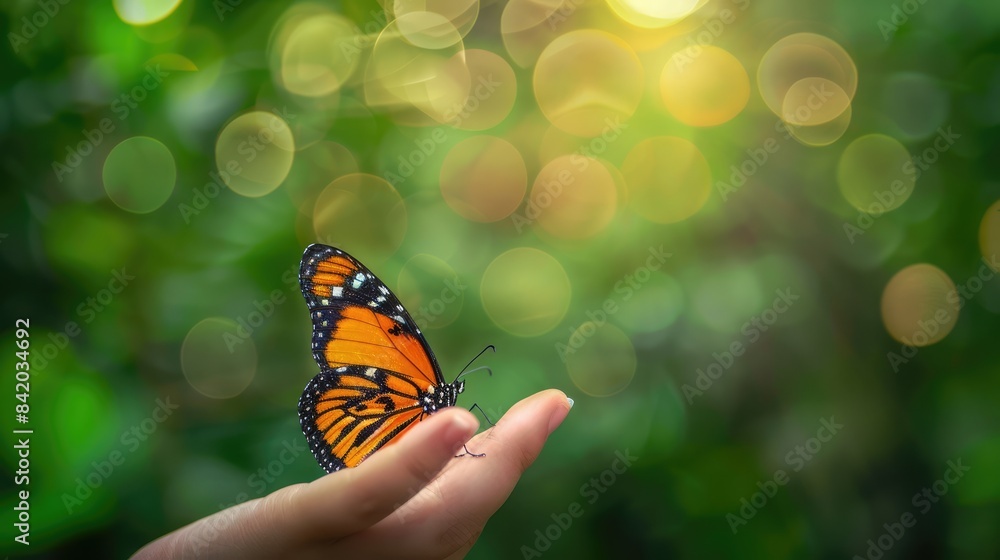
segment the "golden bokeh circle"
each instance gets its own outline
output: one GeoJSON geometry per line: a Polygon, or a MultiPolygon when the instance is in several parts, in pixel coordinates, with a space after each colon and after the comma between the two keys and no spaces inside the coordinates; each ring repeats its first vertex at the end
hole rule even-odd
{"type": "Polygon", "coordinates": [[[296,18],[294,26],[288,29],[280,53],[280,80],[285,89],[294,94],[311,97],[325,96],[337,92],[355,71],[361,56],[356,45],[357,34],[355,25],[345,17],[332,13],[321,13],[309,18],[296,18]]]}
{"type": "Polygon", "coordinates": [[[693,13],[706,4],[709,0],[606,0],[609,7],[622,19],[628,23],[641,28],[660,28],[675,24],[693,13]]]}
{"type": "Polygon", "coordinates": [[[630,384],[635,374],[637,362],[635,349],[630,338],[620,329],[608,322],[600,325],[588,320],[574,330],[568,340],[565,359],[567,372],[576,387],[588,395],[596,397],[608,397],[620,392],[630,384]]]}
{"type": "Polygon", "coordinates": [[[782,103],[781,119],[790,125],[805,126],[815,126],[833,122],[850,109],[851,99],[843,89],[836,83],[825,78],[815,77],[806,77],[792,84],[788,90],[782,103]]]}
{"type": "Polygon", "coordinates": [[[585,239],[600,233],[610,224],[616,213],[618,194],[614,178],[603,162],[581,155],[563,155],[545,165],[536,177],[525,210],[525,218],[536,223],[541,229],[553,236],[566,239],[585,239]]]}
{"type": "Polygon", "coordinates": [[[504,46],[512,60],[521,67],[529,67],[535,62],[542,51],[558,34],[557,24],[562,23],[564,19],[560,11],[572,0],[507,0],[500,18],[500,28],[504,46]]]}
{"type": "Polygon", "coordinates": [[[541,111],[552,124],[570,133],[585,137],[596,136],[622,119],[628,119],[636,110],[643,92],[643,70],[637,55],[627,43],[612,34],[597,30],[580,30],[567,33],[552,41],[539,56],[534,72],[533,84],[535,97],[541,111]]]}
{"type": "Polygon", "coordinates": [[[727,122],[736,116],[745,108],[750,96],[750,83],[746,70],[736,57],[721,48],[710,46],[703,46],[699,53],[693,55],[686,49],[675,53],[661,71],[660,86],[662,100],[670,113],[681,122],[690,126],[714,126],[727,122]]]}
{"type": "Polygon", "coordinates": [[[464,58],[464,63],[468,69],[470,84],[467,98],[459,110],[445,116],[447,124],[459,129],[478,131],[489,129],[499,124],[510,114],[517,96],[517,81],[513,70],[507,61],[492,52],[480,49],[469,49],[453,56],[464,58]]]}
{"type": "Polygon", "coordinates": [[[254,379],[258,362],[257,350],[251,335],[251,329],[257,326],[255,317],[247,316],[243,325],[231,319],[220,317],[209,317],[195,324],[188,332],[181,346],[180,357],[183,374],[190,385],[200,393],[211,398],[220,399],[232,398],[242,393],[254,379]]]}
{"type": "Polygon", "coordinates": [[[711,174],[707,160],[698,148],[689,141],[678,137],[661,136],[646,139],[638,143],[627,155],[621,169],[629,191],[629,202],[638,214],[651,221],[658,223],[674,223],[687,219],[699,211],[709,199],[711,192],[711,174]]]}
{"type": "Polygon", "coordinates": [[[507,251],[495,258],[488,266],[483,274],[480,289],[480,296],[484,310],[493,322],[505,331],[519,337],[535,337],[549,332],[561,322],[569,308],[571,296],[571,283],[562,265],[550,254],[534,248],[516,248],[507,251]]]}
{"type": "Polygon", "coordinates": [[[1000,272],[1000,237],[1000,199],[987,209],[982,219],[979,230],[979,238],[980,248],[985,263],[996,272],[1000,272]]]}
{"type": "Polygon", "coordinates": [[[492,136],[482,135],[468,138],[455,144],[444,158],[440,174],[440,186],[443,198],[456,213],[469,220],[481,222],[494,222],[505,218],[515,211],[524,197],[527,187],[527,173],[524,161],[517,148],[505,140],[492,136]]]}
{"type": "Polygon", "coordinates": [[[479,0],[391,0],[391,6],[393,14],[397,19],[406,14],[421,13],[430,13],[440,17],[449,22],[450,26],[456,30],[460,37],[464,37],[470,32],[478,18],[480,6],[479,0]]]}
{"type": "Polygon", "coordinates": [[[403,15],[387,25],[377,38],[366,66],[364,87],[366,104],[371,107],[385,107],[396,110],[411,106],[437,122],[447,122],[455,113],[460,112],[468,98],[471,83],[468,68],[463,57],[458,55],[465,50],[461,36],[449,21],[439,16],[435,18],[427,12],[411,12],[403,15]]]}
{"type": "Polygon", "coordinates": [[[267,111],[252,111],[238,116],[227,124],[219,134],[215,149],[217,172],[225,183],[236,193],[248,197],[260,197],[274,191],[286,178],[291,168],[295,152],[293,133],[285,121],[279,116],[267,111]]]}
{"type": "Polygon", "coordinates": [[[811,126],[806,125],[800,126],[784,123],[789,134],[802,144],[815,147],[827,146],[839,140],[845,133],[850,125],[853,112],[853,108],[849,105],[845,111],[829,122],[811,126]]]}
{"type": "Polygon", "coordinates": [[[131,25],[144,26],[159,22],[171,15],[177,8],[183,0],[113,0],[113,8],[122,21],[131,25]]]}
{"type": "MultiPolygon", "coordinates": [[[[769,109],[780,117],[784,116],[786,96],[791,88],[801,80],[809,78],[821,78],[838,85],[847,98],[848,103],[853,100],[857,89],[858,79],[857,69],[851,57],[838,43],[827,37],[812,33],[796,33],[780,39],[763,55],[757,72],[759,92],[769,109]]],[[[844,106],[841,99],[828,96],[825,91],[816,95],[820,98],[819,104],[833,103],[839,106],[844,106]]],[[[832,107],[823,112],[827,115],[833,111],[832,107]]]]}
{"type": "Polygon", "coordinates": [[[438,13],[425,11],[410,11],[399,14],[394,23],[402,38],[414,46],[426,49],[441,49],[449,47],[462,41],[462,35],[449,19],[443,15],[438,13]]]}
{"type": "Polygon", "coordinates": [[[837,178],[840,190],[845,199],[857,209],[872,215],[877,216],[900,207],[910,196],[914,189],[916,177],[910,155],[903,145],[891,137],[879,134],[870,134],[858,138],[849,144],[842,154],[838,165],[837,178]]]}
{"type": "Polygon", "coordinates": [[[936,266],[921,263],[909,266],[896,273],[887,284],[882,294],[881,311],[883,322],[888,332],[897,341],[908,346],[923,347],[938,342],[949,334],[957,322],[960,307],[955,284],[947,274],[936,266]]]}
{"type": "Polygon", "coordinates": [[[413,256],[406,262],[400,271],[395,293],[421,330],[445,327],[454,322],[460,315],[464,301],[466,286],[456,272],[447,262],[433,255],[422,253],[413,256]]]}
{"type": "Polygon", "coordinates": [[[398,249],[402,242],[407,228],[407,214],[405,204],[396,189],[381,177],[363,173],[354,173],[334,179],[318,196],[313,213],[313,223],[317,240],[326,244],[339,247],[366,260],[373,261],[386,259],[398,249]]]}
{"type": "Polygon", "coordinates": [[[138,136],[126,139],[115,146],[108,155],[103,166],[102,177],[105,190],[110,200],[121,208],[130,212],[141,214],[152,212],[161,207],[170,197],[175,187],[177,171],[174,158],[169,149],[160,141],[149,137],[138,136]]]}
{"type": "Polygon", "coordinates": [[[332,179],[359,172],[359,167],[355,153],[340,143],[325,140],[312,145],[298,153],[290,178],[282,190],[287,194],[300,212],[311,217],[315,206],[316,199],[332,179]]]}

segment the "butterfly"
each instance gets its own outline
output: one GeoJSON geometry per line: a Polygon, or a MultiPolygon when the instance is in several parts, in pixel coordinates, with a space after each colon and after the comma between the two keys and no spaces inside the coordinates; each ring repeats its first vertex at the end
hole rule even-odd
{"type": "Polygon", "coordinates": [[[299,281],[313,324],[312,351],[320,371],[306,386],[298,402],[300,423],[313,455],[328,473],[356,466],[377,450],[399,437],[425,417],[445,407],[454,406],[464,387],[463,375],[477,370],[463,371],[452,383],[446,383],[434,354],[415,322],[393,293],[370,270],[344,251],[323,244],[312,244],[305,249],[300,266],[299,281]]]}

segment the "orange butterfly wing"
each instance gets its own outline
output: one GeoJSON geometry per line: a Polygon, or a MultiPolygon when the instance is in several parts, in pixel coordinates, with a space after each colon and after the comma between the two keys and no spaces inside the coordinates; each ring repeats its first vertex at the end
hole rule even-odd
{"type": "Polygon", "coordinates": [[[307,386],[299,403],[300,421],[314,455],[327,472],[357,465],[369,455],[414,425],[427,411],[425,404],[449,404],[446,394],[449,388],[443,379],[437,361],[413,320],[390,290],[362,264],[344,251],[316,243],[305,250],[300,269],[300,284],[313,320],[313,355],[322,370],[307,386]]]}
{"type": "Polygon", "coordinates": [[[386,384],[405,385],[409,382],[396,378],[396,373],[365,366],[342,366],[333,370],[324,371],[314,377],[307,386],[299,403],[300,419],[311,449],[322,467],[328,472],[356,466],[369,455],[414,425],[424,414],[423,407],[413,394],[384,390],[386,384]]]}

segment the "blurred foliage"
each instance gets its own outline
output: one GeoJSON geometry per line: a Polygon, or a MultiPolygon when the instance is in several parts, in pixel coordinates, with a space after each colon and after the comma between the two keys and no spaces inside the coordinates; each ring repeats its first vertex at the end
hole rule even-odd
{"type": "MultiPolygon", "coordinates": [[[[865,557],[874,542],[889,549],[882,557],[993,558],[1000,556],[1000,421],[997,335],[1000,283],[993,275],[999,247],[1000,4],[990,0],[869,2],[564,0],[417,2],[253,2],[17,0],[0,10],[11,48],[0,49],[0,164],[3,174],[0,251],[5,267],[2,348],[14,348],[14,318],[31,320],[31,553],[126,557],[146,542],[221,508],[321,474],[299,431],[295,401],[316,370],[309,351],[310,324],[294,278],[302,248],[317,240],[341,246],[370,266],[403,300],[423,328],[449,380],[483,346],[495,343],[494,377],[469,378],[460,405],[477,403],[495,419],[522,397],[553,386],[577,400],[573,411],[483,534],[469,558],[553,557],[804,558],[865,557]],[[933,502],[919,496],[959,461],[970,469],[933,502]],[[897,539],[891,531],[908,511],[917,522],[897,539]],[[832,102],[809,106],[818,91],[832,102]],[[286,465],[281,450],[299,450],[286,465]]],[[[3,453],[2,510],[12,517],[16,456],[3,453]]],[[[13,351],[4,351],[4,371],[14,372],[13,351]]],[[[2,553],[25,553],[10,537],[2,553]]]]}

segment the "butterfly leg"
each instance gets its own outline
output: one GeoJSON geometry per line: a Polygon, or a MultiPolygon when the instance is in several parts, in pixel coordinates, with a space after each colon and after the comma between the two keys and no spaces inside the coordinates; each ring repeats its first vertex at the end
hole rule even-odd
{"type": "Polygon", "coordinates": [[[469,408],[470,412],[478,408],[480,412],[491,428],[497,425],[489,419],[485,412],[478,404],[479,403],[475,403],[469,408]]]}
{"type": "MultiPolygon", "coordinates": [[[[473,404],[469,410],[471,411],[478,408],[480,412],[489,424],[492,429],[495,425],[488,417],[483,409],[477,404],[473,404]]],[[[467,447],[468,446],[463,445],[465,452],[459,455],[454,456],[457,457],[461,457],[467,455],[474,457],[484,457],[486,453],[479,453],[479,454],[471,452],[467,447]]]]}
{"type": "Polygon", "coordinates": [[[467,446],[463,445],[465,452],[459,455],[454,456],[457,458],[460,457],[467,455],[474,457],[483,457],[487,454],[483,453],[479,453],[479,454],[471,452],[472,451],[468,450],[467,446]]]}

